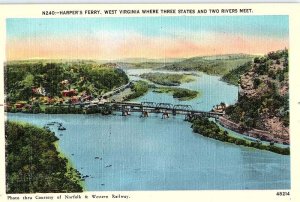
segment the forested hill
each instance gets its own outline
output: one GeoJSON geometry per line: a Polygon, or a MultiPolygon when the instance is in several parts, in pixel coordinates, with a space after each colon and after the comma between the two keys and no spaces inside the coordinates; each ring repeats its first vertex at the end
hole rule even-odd
{"type": "Polygon", "coordinates": [[[226,113],[230,119],[240,124],[246,128],[255,128],[268,131],[279,136],[289,136],[289,96],[288,57],[288,49],[268,53],[265,57],[258,57],[254,58],[254,61],[249,70],[240,76],[240,82],[239,99],[236,104],[231,106],[226,109],[226,113]]]}
{"type": "Polygon", "coordinates": [[[33,96],[40,96],[42,95],[50,97],[61,97],[63,90],[75,89],[78,95],[84,92],[93,96],[97,96],[112,89],[112,88],[120,86],[128,82],[128,77],[123,70],[116,68],[116,64],[109,63],[107,64],[100,64],[82,61],[74,62],[43,62],[39,61],[37,62],[31,61],[29,62],[10,62],[5,65],[5,89],[8,102],[26,101],[33,96]],[[34,93],[33,90],[39,90],[40,93],[34,93]]]}
{"type": "Polygon", "coordinates": [[[231,70],[243,65],[248,62],[252,61],[253,57],[254,56],[242,54],[231,54],[229,55],[211,56],[195,57],[187,59],[181,61],[166,65],[160,69],[164,69],[176,71],[200,71],[204,72],[208,74],[219,75],[223,75],[227,74],[231,70]]]}
{"type": "Polygon", "coordinates": [[[229,71],[229,73],[225,74],[221,79],[226,82],[233,85],[239,85],[239,80],[241,75],[242,75],[251,69],[252,64],[252,60],[251,62],[248,62],[236,68],[229,71]]]}
{"type": "Polygon", "coordinates": [[[67,159],[61,157],[54,144],[57,138],[53,133],[47,130],[27,124],[12,122],[5,122],[6,160],[6,192],[10,194],[13,193],[59,193],[82,192],[83,190],[80,173],[74,168],[70,167],[67,159]]]}

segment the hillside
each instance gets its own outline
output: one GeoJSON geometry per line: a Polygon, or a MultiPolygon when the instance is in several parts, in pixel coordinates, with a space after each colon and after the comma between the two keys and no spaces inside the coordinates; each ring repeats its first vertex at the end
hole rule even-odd
{"type": "Polygon", "coordinates": [[[281,50],[274,52],[269,52],[266,56],[258,58],[254,58],[254,61],[249,70],[240,76],[240,80],[239,101],[234,105],[230,106],[226,109],[226,113],[229,119],[241,125],[245,130],[253,128],[269,132],[274,137],[287,140],[289,136],[289,88],[288,65],[288,50],[281,50]]]}
{"type": "Polygon", "coordinates": [[[111,61],[114,62],[119,66],[123,68],[145,69],[154,69],[161,68],[167,65],[184,60],[184,58],[167,58],[157,59],[139,58],[126,58],[124,59],[115,60],[111,61]]]}
{"type": "Polygon", "coordinates": [[[241,75],[245,73],[251,69],[252,62],[248,62],[236,68],[229,71],[230,72],[221,77],[221,80],[233,85],[239,85],[239,80],[241,75]]]}
{"type": "Polygon", "coordinates": [[[117,64],[123,68],[141,69],[155,69],[160,68],[170,63],[156,62],[145,62],[133,63],[129,63],[121,62],[117,64]]]}
{"type": "Polygon", "coordinates": [[[120,69],[116,68],[116,64],[111,63],[103,64],[98,64],[93,62],[81,61],[66,62],[62,63],[58,62],[57,63],[45,61],[37,61],[39,62],[29,61],[17,62],[8,62],[5,66],[5,92],[7,96],[7,102],[27,101],[30,99],[45,97],[54,98],[70,97],[74,95],[98,96],[116,87],[126,84],[129,80],[125,72],[120,69]]]}
{"type": "Polygon", "coordinates": [[[6,182],[7,186],[6,193],[60,193],[81,192],[83,191],[80,173],[75,169],[69,166],[68,160],[62,157],[55,147],[54,142],[58,140],[54,133],[44,129],[36,127],[32,125],[15,122],[5,122],[5,131],[6,151],[5,155],[6,159],[6,182]]]}
{"type": "Polygon", "coordinates": [[[233,54],[229,55],[209,56],[198,57],[195,57],[187,59],[181,61],[166,65],[160,69],[164,69],[176,71],[200,71],[204,72],[208,74],[219,75],[223,75],[227,74],[231,70],[236,68],[252,60],[254,56],[242,54],[233,54]]]}

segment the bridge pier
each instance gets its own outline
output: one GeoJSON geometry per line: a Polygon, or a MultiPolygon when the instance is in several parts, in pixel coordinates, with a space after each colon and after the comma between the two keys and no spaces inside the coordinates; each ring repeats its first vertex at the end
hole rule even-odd
{"type": "Polygon", "coordinates": [[[172,109],[172,115],[175,116],[176,116],[176,109],[172,109]]]}
{"type": "Polygon", "coordinates": [[[184,120],[185,121],[191,121],[192,117],[191,114],[186,114],[184,120]]]}
{"type": "Polygon", "coordinates": [[[147,111],[142,111],[141,117],[148,117],[149,116],[147,111]]]}
{"type": "Polygon", "coordinates": [[[169,116],[168,112],[165,111],[164,113],[163,111],[162,118],[163,119],[169,118],[169,116]]]}
{"type": "Polygon", "coordinates": [[[126,116],[129,115],[129,110],[124,106],[122,106],[122,116],[126,116]]]}

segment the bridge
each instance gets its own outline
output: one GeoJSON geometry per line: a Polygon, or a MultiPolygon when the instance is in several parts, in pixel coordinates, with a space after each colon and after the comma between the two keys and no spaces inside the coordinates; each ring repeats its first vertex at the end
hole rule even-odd
{"type": "Polygon", "coordinates": [[[132,112],[140,112],[142,117],[148,117],[149,112],[150,113],[162,113],[162,118],[167,118],[171,113],[174,117],[178,114],[185,115],[185,119],[189,120],[195,118],[200,117],[204,117],[219,118],[219,117],[224,115],[223,113],[213,112],[209,112],[198,110],[194,110],[191,105],[185,105],[179,104],[175,105],[168,103],[143,102],[139,103],[131,102],[107,102],[106,105],[112,106],[112,110],[122,112],[122,115],[125,116],[129,115],[132,112]]]}
{"type": "Polygon", "coordinates": [[[161,113],[163,118],[167,118],[171,115],[176,116],[177,114],[184,115],[186,120],[190,120],[198,117],[202,117],[215,118],[217,119],[225,114],[218,112],[210,112],[198,110],[193,109],[191,105],[186,105],[178,104],[174,105],[170,103],[166,103],[144,102],[139,103],[137,102],[116,102],[108,101],[104,102],[100,101],[94,102],[96,101],[89,101],[89,102],[70,104],[60,104],[60,106],[70,107],[71,106],[83,108],[87,109],[90,108],[105,108],[110,107],[112,111],[117,111],[122,112],[122,116],[127,116],[134,112],[138,112],[141,113],[141,117],[147,117],[151,113],[157,113],[155,114],[161,113]]]}

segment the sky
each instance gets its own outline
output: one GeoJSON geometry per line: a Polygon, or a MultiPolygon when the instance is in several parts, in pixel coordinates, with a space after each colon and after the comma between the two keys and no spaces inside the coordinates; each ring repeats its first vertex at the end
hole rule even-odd
{"type": "Polygon", "coordinates": [[[162,16],[158,17],[126,17],[98,18],[11,18],[6,20],[6,60],[46,59],[82,59],[111,60],[127,58],[150,58],[154,59],[173,58],[184,58],[200,56],[241,53],[250,54],[265,54],[268,52],[288,48],[289,31],[288,26],[288,16],[175,16],[169,17],[162,16]]]}

